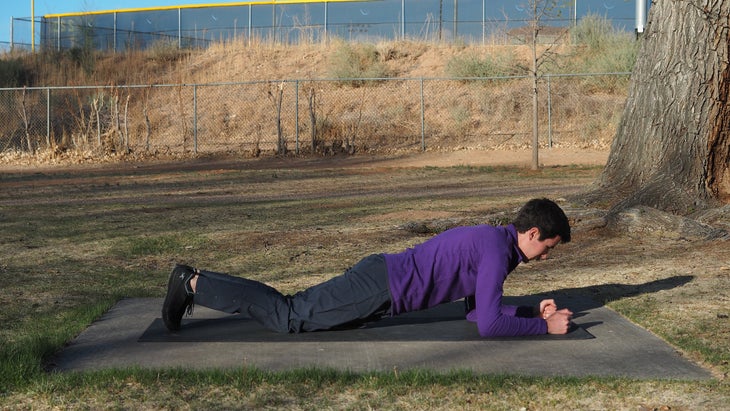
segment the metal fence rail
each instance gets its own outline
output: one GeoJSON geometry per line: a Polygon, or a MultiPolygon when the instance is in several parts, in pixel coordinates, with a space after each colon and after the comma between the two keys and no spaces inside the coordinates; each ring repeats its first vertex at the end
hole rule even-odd
{"type": "MultiPolygon", "coordinates": [[[[440,78],[400,78],[260,81],[254,82],[120,86],[46,87],[0,89],[0,151],[83,150],[104,154],[113,152],[190,153],[237,152],[250,155],[318,152],[323,153],[412,150],[467,144],[488,148],[503,146],[530,146],[532,131],[532,79],[517,77],[444,79],[440,78]]],[[[627,73],[544,76],[538,89],[541,145],[573,143],[584,145],[612,138],[626,95],[627,73]]]]}

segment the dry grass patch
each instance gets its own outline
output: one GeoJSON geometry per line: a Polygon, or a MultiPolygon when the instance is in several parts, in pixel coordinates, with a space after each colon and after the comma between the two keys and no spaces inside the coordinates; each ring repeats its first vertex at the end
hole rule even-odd
{"type": "Polygon", "coordinates": [[[405,229],[409,221],[446,229],[450,224],[471,224],[509,218],[526,199],[538,196],[557,198],[577,192],[594,180],[600,169],[593,167],[554,167],[535,172],[513,167],[395,167],[392,162],[349,162],[332,161],[196,162],[109,168],[105,167],[5,173],[0,181],[0,224],[6,235],[0,246],[3,289],[1,296],[0,407],[5,409],[98,408],[177,409],[230,408],[318,409],[325,408],[549,409],[556,408],[631,409],[666,406],[676,409],[719,408],[728,401],[727,295],[727,242],[668,241],[610,236],[577,221],[574,241],[555,250],[554,258],[543,263],[520,267],[505,284],[510,295],[579,288],[667,340],[689,357],[711,368],[719,379],[702,382],[642,381],[615,379],[527,378],[462,374],[434,375],[426,371],[388,374],[350,374],[319,370],[275,374],[246,369],[204,372],[169,370],[157,372],[134,370],[55,375],[42,372],[43,359],[74,336],[120,297],[163,296],[168,272],[174,262],[187,262],[202,268],[250,276],[292,292],[334,276],[369,253],[399,251],[431,236],[405,229]],[[674,287],[652,287],[665,281],[675,281],[674,287]]]}

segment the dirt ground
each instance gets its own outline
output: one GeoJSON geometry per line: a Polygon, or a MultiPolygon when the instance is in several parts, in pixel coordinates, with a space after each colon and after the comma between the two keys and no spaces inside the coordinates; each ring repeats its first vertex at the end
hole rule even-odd
{"type": "MultiPolygon", "coordinates": [[[[145,161],[129,161],[83,162],[74,158],[64,158],[49,160],[34,158],[15,158],[9,161],[0,161],[0,173],[39,173],[68,172],[74,170],[104,169],[109,170],[136,167],[151,168],[160,167],[165,169],[174,168],[182,169],[191,168],[214,168],[223,163],[235,162],[242,166],[261,167],[295,166],[300,167],[316,166],[321,167],[413,167],[490,166],[511,166],[530,167],[532,160],[532,150],[485,150],[465,148],[440,151],[430,151],[387,156],[374,156],[368,155],[289,158],[270,157],[241,159],[229,156],[186,158],[149,159],[145,161]]],[[[609,153],[608,149],[588,149],[568,147],[557,147],[539,150],[539,164],[546,167],[580,165],[600,166],[605,164],[609,153]]]]}
{"type": "MultiPolygon", "coordinates": [[[[530,167],[532,159],[532,150],[454,150],[449,152],[429,152],[408,156],[404,158],[393,160],[394,165],[413,167],[432,166],[443,167],[464,165],[465,166],[513,165],[530,167]]],[[[539,163],[544,166],[573,165],[604,165],[608,157],[609,150],[598,150],[571,148],[551,148],[539,150],[539,163]]]]}
{"type": "MultiPolygon", "coordinates": [[[[360,156],[348,157],[344,156],[306,159],[301,162],[302,165],[311,164],[320,166],[329,165],[336,167],[369,167],[417,167],[490,166],[514,166],[530,168],[532,160],[532,150],[489,150],[467,149],[454,149],[449,151],[430,151],[396,156],[380,157],[360,156]]],[[[539,164],[546,167],[580,165],[601,166],[605,164],[609,154],[608,150],[598,150],[571,148],[553,148],[539,150],[539,164]]],[[[273,164],[281,164],[281,160],[272,159],[273,164]]]]}

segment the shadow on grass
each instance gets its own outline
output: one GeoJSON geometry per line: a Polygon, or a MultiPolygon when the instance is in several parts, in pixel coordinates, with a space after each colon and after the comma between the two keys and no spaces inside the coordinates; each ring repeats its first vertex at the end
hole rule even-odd
{"type": "Polygon", "coordinates": [[[560,307],[560,299],[563,298],[577,304],[568,308],[574,311],[578,310],[583,311],[601,307],[612,301],[619,300],[625,298],[654,293],[665,290],[681,287],[693,280],[696,277],[689,275],[682,275],[656,280],[641,284],[619,284],[615,283],[596,285],[584,287],[557,289],[549,292],[541,293],[525,297],[539,301],[545,298],[555,298],[560,307]]]}
{"type": "MultiPolygon", "coordinates": [[[[582,317],[588,311],[605,306],[607,303],[625,298],[654,293],[684,286],[696,277],[689,275],[664,278],[641,284],[620,284],[614,283],[572,288],[565,288],[526,296],[506,297],[504,302],[507,304],[537,306],[541,300],[550,298],[555,299],[559,308],[567,308],[574,312],[573,319],[582,317]]],[[[602,323],[601,322],[580,323],[585,330],[602,323]]]]}

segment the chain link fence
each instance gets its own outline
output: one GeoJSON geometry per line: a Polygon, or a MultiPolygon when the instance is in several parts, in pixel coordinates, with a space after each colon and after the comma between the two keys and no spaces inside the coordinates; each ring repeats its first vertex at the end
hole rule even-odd
{"type": "MultiPolygon", "coordinates": [[[[249,156],[317,153],[321,154],[412,151],[463,146],[479,148],[530,147],[533,133],[532,80],[527,77],[450,79],[428,78],[258,81],[220,84],[188,84],[100,87],[47,87],[0,89],[0,152],[26,152],[80,150],[100,155],[125,152],[158,154],[234,152],[249,156]]],[[[626,96],[628,72],[595,75],[545,76],[539,81],[539,133],[541,146],[564,145],[594,146],[608,143],[613,136],[626,96]]]]}

